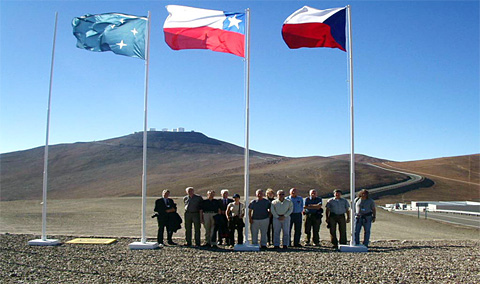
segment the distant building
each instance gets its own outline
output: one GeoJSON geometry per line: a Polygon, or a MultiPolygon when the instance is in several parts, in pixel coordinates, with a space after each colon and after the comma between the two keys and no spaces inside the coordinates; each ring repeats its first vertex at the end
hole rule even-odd
{"type": "MultiPolygon", "coordinates": [[[[171,129],[166,128],[162,128],[161,132],[185,132],[185,128],[183,127],[177,127],[179,128],[174,128],[170,130],[171,129]]],[[[155,128],[151,128],[150,131],[156,131],[156,129],[155,128]]],[[[193,130],[190,132],[194,132],[193,130]]]]}
{"type": "Polygon", "coordinates": [[[156,131],[156,128],[150,128],[149,131],[156,131]]]}

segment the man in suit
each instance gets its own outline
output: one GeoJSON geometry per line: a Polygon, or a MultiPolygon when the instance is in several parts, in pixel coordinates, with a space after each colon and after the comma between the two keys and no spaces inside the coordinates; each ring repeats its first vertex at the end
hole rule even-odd
{"type": "Polygon", "coordinates": [[[225,239],[226,245],[232,245],[229,243],[230,241],[228,226],[228,222],[225,212],[226,214],[227,205],[230,203],[234,202],[234,200],[230,198],[228,198],[229,194],[229,190],[227,189],[222,189],[221,191],[222,199],[219,200],[220,203],[221,217],[220,223],[216,229],[218,230],[218,235],[219,245],[222,245],[223,241],[223,239],[225,239]]]}
{"type": "Polygon", "coordinates": [[[167,231],[167,241],[169,245],[177,245],[172,241],[173,231],[170,227],[169,222],[170,213],[176,212],[176,205],[173,200],[169,198],[170,191],[166,189],[162,191],[163,198],[156,199],[154,211],[157,212],[158,231],[157,236],[157,240],[159,244],[163,244],[164,235],[165,227],[167,231]]]}

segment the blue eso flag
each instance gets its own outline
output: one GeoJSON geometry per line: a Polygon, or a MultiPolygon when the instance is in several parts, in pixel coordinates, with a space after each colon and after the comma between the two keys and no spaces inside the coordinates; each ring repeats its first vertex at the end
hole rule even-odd
{"type": "Polygon", "coordinates": [[[145,41],[147,17],[142,17],[117,13],[107,13],[105,14],[92,15],[88,14],[80,17],[75,17],[72,22],[74,36],[77,38],[77,47],[83,49],[99,52],[107,51],[111,51],[116,54],[145,59],[145,41]]]}

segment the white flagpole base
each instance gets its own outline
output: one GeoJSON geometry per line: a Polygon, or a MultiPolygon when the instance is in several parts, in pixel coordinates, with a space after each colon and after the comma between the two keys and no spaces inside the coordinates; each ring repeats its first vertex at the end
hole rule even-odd
{"type": "Polygon", "coordinates": [[[162,245],[160,245],[156,242],[144,242],[146,243],[138,242],[134,242],[129,244],[129,249],[134,250],[154,249],[156,249],[162,247],[164,246],[162,245]]]}
{"type": "Polygon", "coordinates": [[[366,246],[362,245],[339,245],[339,251],[342,252],[368,252],[368,248],[366,246]]]}
{"type": "Polygon", "coordinates": [[[45,239],[47,240],[39,239],[36,239],[28,241],[28,244],[31,246],[56,246],[61,244],[62,243],[58,240],[56,239],[45,239]]]}
{"type": "Polygon", "coordinates": [[[234,247],[234,251],[260,251],[260,249],[259,245],[257,245],[249,244],[248,241],[246,242],[243,243],[245,244],[236,244],[234,247]]]}

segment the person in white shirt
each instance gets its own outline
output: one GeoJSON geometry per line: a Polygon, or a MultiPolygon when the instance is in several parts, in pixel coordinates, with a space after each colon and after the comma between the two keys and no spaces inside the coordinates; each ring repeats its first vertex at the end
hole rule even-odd
{"type": "Polygon", "coordinates": [[[293,211],[293,203],[289,200],[285,198],[285,194],[283,190],[278,190],[277,195],[278,199],[274,200],[271,205],[271,212],[273,216],[274,238],[274,248],[280,248],[280,232],[283,231],[283,235],[282,239],[283,243],[283,248],[286,250],[290,242],[290,216],[293,211]]]}

